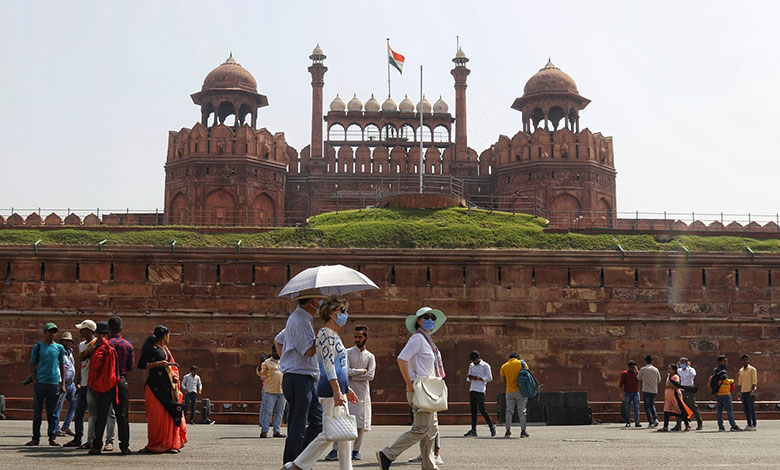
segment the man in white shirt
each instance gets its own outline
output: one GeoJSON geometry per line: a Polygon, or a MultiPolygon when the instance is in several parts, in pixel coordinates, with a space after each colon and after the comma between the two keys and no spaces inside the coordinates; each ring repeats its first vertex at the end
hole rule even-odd
{"type": "Polygon", "coordinates": [[[659,371],[652,363],[653,359],[651,355],[647,355],[645,358],[646,365],[641,368],[636,378],[640,383],[645,412],[648,422],[648,427],[657,427],[659,423],[657,417],[657,411],[655,405],[656,398],[658,393],[658,388],[661,378],[659,371]]]}
{"type": "Polygon", "coordinates": [[[189,423],[194,423],[194,417],[198,394],[202,392],[202,385],[201,378],[197,375],[198,367],[193,365],[190,370],[191,370],[190,374],[185,375],[181,382],[182,391],[185,397],[185,401],[184,412],[185,416],[188,409],[190,410],[190,414],[189,423]]]}
{"type": "Polygon", "coordinates": [[[491,433],[491,437],[495,437],[496,433],[496,428],[487,412],[485,405],[485,400],[486,384],[493,380],[491,368],[487,362],[482,360],[479,352],[475,350],[470,353],[470,363],[466,380],[470,383],[469,393],[471,413],[471,430],[464,434],[464,437],[477,437],[477,411],[478,409],[488,425],[491,433]]]}
{"type": "MultiPolygon", "coordinates": [[[[684,386],[694,387],[694,380],[696,376],[696,371],[690,364],[688,357],[681,357],[679,361],[678,369],[677,373],[680,378],[680,384],[684,386]]],[[[696,430],[702,430],[702,419],[698,408],[695,401],[695,392],[689,391],[683,389],[683,400],[687,407],[692,410],[697,421],[697,426],[696,430]]],[[[679,421],[676,427],[680,426],[679,421]]]]}

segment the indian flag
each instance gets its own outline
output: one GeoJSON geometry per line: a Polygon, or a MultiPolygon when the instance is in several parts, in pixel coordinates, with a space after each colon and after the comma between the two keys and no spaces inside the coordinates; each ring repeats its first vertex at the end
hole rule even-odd
{"type": "Polygon", "coordinates": [[[389,64],[396,68],[401,74],[402,70],[404,64],[405,58],[404,56],[392,50],[388,43],[388,56],[389,64]]]}

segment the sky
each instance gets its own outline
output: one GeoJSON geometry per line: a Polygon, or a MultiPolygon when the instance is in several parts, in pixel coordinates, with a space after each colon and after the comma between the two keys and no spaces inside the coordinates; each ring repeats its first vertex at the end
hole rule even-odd
{"type": "Polygon", "coordinates": [[[201,1],[65,2],[4,2],[0,25],[0,173],[0,215],[22,209],[87,208],[145,210],[162,209],[168,131],[193,126],[201,117],[189,94],[199,91],[205,76],[232,52],[236,60],[253,74],[270,105],[259,110],[258,127],[285,133],[289,144],[299,150],[310,142],[311,91],[308,56],[318,42],[326,53],[325,108],[337,93],[346,101],[355,93],[365,103],[372,93],[381,101],[387,94],[386,38],[406,59],[403,75],[392,70],[393,98],[419,100],[419,66],[424,65],[424,92],[432,103],[441,95],[455,113],[452,65],[458,35],[471,71],[467,90],[469,145],[480,153],[503,135],[513,136],[522,126],[520,113],[510,108],[528,80],[549,58],[576,81],[580,94],[593,101],[581,114],[581,126],[614,138],[618,212],[776,214],[780,209],[777,187],[780,154],[774,140],[780,123],[780,55],[775,50],[780,41],[780,2],[674,1],[640,2],[618,1],[414,1],[235,1],[227,2],[201,1]]]}

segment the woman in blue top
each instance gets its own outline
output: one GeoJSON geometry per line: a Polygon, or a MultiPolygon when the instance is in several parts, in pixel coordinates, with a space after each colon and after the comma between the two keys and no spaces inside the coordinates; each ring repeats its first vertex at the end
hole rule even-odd
{"type": "MultiPolygon", "coordinates": [[[[332,413],[335,406],[345,406],[348,399],[352,403],[357,403],[357,397],[349,387],[348,380],[348,367],[346,350],[341,339],[337,333],[346,323],[348,318],[348,304],[345,299],[338,297],[332,297],[318,308],[320,316],[326,323],[319,331],[316,338],[316,355],[319,363],[320,377],[317,386],[317,392],[322,408],[323,417],[332,413]]],[[[312,469],[317,460],[325,454],[331,447],[332,443],[326,440],[322,431],[303,451],[294,461],[285,463],[283,470],[308,470],[312,469]]],[[[339,445],[338,453],[340,470],[352,470],[351,455],[352,441],[341,441],[339,445]]]]}

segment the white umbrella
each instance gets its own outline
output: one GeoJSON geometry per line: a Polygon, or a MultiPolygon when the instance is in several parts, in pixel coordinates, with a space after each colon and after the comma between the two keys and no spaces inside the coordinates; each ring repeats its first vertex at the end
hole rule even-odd
{"type": "Polygon", "coordinates": [[[277,296],[281,297],[295,298],[303,291],[317,288],[322,295],[341,295],[368,289],[378,289],[377,285],[365,275],[351,268],[341,265],[325,265],[306,269],[289,280],[277,296]]]}

